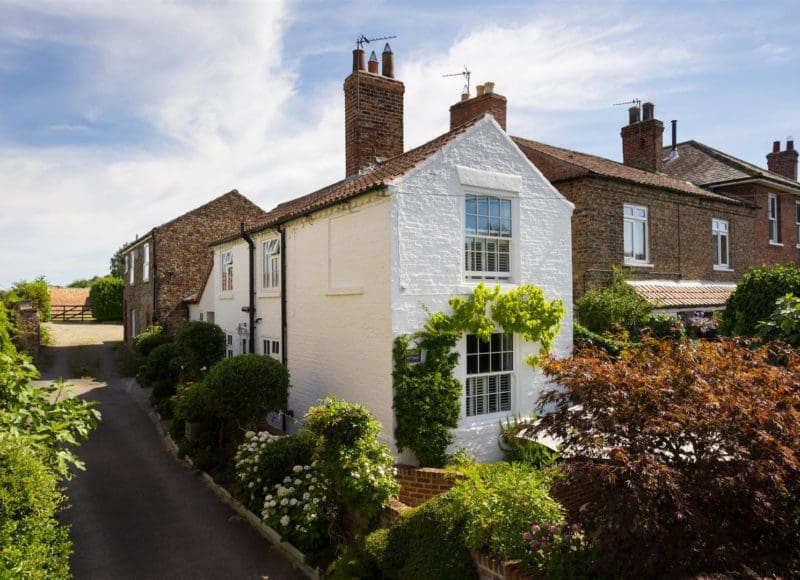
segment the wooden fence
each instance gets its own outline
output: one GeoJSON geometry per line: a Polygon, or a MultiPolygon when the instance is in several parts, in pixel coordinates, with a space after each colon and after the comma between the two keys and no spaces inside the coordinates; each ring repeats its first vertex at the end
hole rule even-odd
{"type": "Polygon", "coordinates": [[[84,304],[82,305],[57,305],[51,306],[51,320],[74,321],[89,321],[93,319],[91,308],[89,305],[84,304]]]}

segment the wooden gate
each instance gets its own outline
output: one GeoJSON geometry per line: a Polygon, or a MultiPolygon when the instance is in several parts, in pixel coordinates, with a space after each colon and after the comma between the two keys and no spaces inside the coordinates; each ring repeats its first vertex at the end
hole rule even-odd
{"type": "Polygon", "coordinates": [[[89,305],[84,304],[82,305],[57,305],[51,306],[51,320],[74,321],[82,321],[93,320],[91,308],[89,305]]]}

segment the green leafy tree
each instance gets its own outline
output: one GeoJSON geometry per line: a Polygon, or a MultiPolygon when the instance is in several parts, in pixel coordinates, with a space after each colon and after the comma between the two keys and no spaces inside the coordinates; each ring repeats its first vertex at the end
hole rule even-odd
{"type": "Polygon", "coordinates": [[[99,276],[95,276],[89,279],[78,279],[70,283],[67,287],[70,288],[89,288],[97,281],[102,278],[99,276]]]}
{"type": "Polygon", "coordinates": [[[780,298],[776,302],[775,309],[768,319],[757,324],[757,328],[759,335],[769,340],[781,340],[796,348],[800,346],[800,298],[790,293],[780,298]]]}
{"type": "Polygon", "coordinates": [[[49,289],[47,282],[44,276],[40,276],[33,281],[19,281],[14,284],[5,299],[6,304],[11,308],[21,301],[30,301],[38,310],[43,320],[48,321],[51,316],[51,305],[49,289]]]}
{"type": "Polygon", "coordinates": [[[190,321],[180,327],[176,332],[175,341],[180,353],[184,367],[183,370],[184,380],[195,380],[201,377],[213,366],[224,358],[225,354],[226,339],[224,331],[218,326],[211,323],[199,321],[190,321]]]}
{"type": "Polygon", "coordinates": [[[114,276],[107,276],[96,281],[91,287],[89,297],[91,304],[93,316],[99,321],[122,320],[123,314],[123,299],[124,283],[122,279],[114,276]]]}
{"type": "Polygon", "coordinates": [[[616,334],[622,331],[634,337],[638,337],[639,333],[647,324],[652,306],[638,294],[635,290],[625,279],[623,271],[617,267],[612,267],[611,273],[606,283],[601,287],[590,290],[576,301],[576,315],[581,326],[594,333],[600,334],[609,333],[616,334]]]}
{"type": "Polygon", "coordinates": [[[124,252],[126,249],[128,244],[123,244],[114,254],[110,259],[109,274],[114,277],[120,278],[124,278],[125,268],[124,252]]]}

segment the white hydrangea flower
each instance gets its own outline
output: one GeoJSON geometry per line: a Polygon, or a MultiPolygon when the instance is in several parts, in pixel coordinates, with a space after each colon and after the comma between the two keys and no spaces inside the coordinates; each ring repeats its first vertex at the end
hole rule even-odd
{"type": "Polygon", "coordinates": [[[295,479],[294,482],[295,485],[302,485],[303,481],[299,479],[295,479]]]}
{"type": "Polygon", "coordinates": [[[298,502],[297,503],[297,499],[293,498],[291,498],[289,502],[289,503],[291,506],[295,506],[298,502]]]}
{"type": "Polygon", "coordinates": [[[289,525],[290,521],[290,517],[288,515],[284,515],[280,520],[281,525],[285,527],[289,525]]]}
{"type": "Polygon", "coordinates": [[[303,471],[303,467],[299,465],[295,465],[293,468],[293,472],[296,473],[303,471]]]}
{"type": "Polygon", "coordinates": [[[288,505],[289,501],[287,498],[283,498],[280,503],[281,506],[285,506],[288,505]]]}

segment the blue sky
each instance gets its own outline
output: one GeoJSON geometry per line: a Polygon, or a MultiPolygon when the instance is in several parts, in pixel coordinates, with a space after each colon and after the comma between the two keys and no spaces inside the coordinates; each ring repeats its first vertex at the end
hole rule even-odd
{"type": "Polygon", "coordinates": [[[220,1],[0,0],[0,179],[4,188],[0,225],[0,287],[43,274],[56,284],[107,272],[109,258],[122,243],[234,187],[266,209],[344,177],[342,81],[349,72],[354,41],[359,35],[392,35],[398,78],[406,84],[406,147],[416,146],[448,129],[448,107],[459,98],[463,81],[441,75],[470,68],[474,85],[491,79],[508,99],[508,130],[513,134],[620,160],[619,130],[627,118],[626,108],[611,104],[636,98],[655,102],[658,119],[678,119],[679,140],[695,139],[762,166],[773,140],[800,135],[800,52],[798,3],[792,1],[752,2],[428,2],[220,1]]]}

